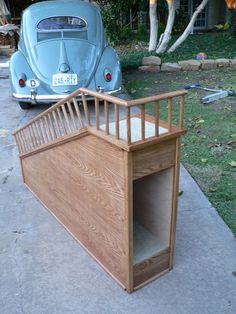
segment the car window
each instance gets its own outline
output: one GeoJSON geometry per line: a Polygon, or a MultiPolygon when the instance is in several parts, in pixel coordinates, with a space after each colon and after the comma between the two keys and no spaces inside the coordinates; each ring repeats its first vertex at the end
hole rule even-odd
{"type": "Polygon", "coordinates": [[[60,16],[56,17],[52,17],[45,19],[44,19],[38,23],[37,27],[38,29],[38,33],[37,38],[38,42],[52,39],[61,38],[73,38],[77,39],[88,40],[87,27],[87,23],[82,19],[77,17],[65,16],[60,16]]]}
{"type": "Polygon", "coordinates": [[[45,19],[44,19],[38,23],[37,28],[40,30],[67,30],[65,29],[74,30],[84,28],[87,26],[86,22],[82,19],[77,17],[65,16],[60,16],[56,17],[52,17],[45,19]]]}

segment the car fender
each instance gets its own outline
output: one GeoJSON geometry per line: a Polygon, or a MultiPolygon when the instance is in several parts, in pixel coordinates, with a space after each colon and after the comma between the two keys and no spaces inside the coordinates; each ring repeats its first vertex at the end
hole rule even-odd
{"type": "Polygon", "coordinates": [[[100,60],[95,74],[95,78],[96,88],[100,87],[104,88],[104,91],[109,91],[116,90],[121,88],[122,80],[120,61],[116,52],[112,47],[108,46],[107,45],[103,51],[103,52],[100,60]],[[104,74],[106,70],[110,71],[112,75],[112,80],[108,82],[105,78],[105,74],[104,74]]]}
{"type": "MultiPolygon", "coordinates": [[[[25,95],[23,94],[30,94],[30,88],[26,83],[25,87],[20,87],[19,84],[19,79],[22,74],[25,74],[27,80],[30,79],[37,79],[35,75],[31,69],[26,59],[21,51],[17,51],[11,56],[9,69],[10,71],[10,78],[12,90],[13,93],[25,95]]],[[[39,90],[45,90],[45,88],[40,82],[39,90]]]]}

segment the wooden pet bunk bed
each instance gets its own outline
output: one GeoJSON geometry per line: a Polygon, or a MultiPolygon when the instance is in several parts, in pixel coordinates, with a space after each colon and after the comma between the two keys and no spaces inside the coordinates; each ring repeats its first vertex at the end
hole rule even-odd
{"type": "Polygon", "coordinates": [[[81,88],[42,113],[14,133],[19,152],[23,178],[25,185],[88,252],[123,288],[131,292],[172,269],[175,240],[179,174],[179,158],[180,138],[185,132],[183,125],[184,99],[186,91],[178,91],[141,99],[127,101],[114,97],[81,88]],[[148,115],[146,106],[151,104],[154,109],[154,116],[148,115]],[[177,111],[178,123],[173,124],[173,108],[177,111]],[[86,96],[93,97],[94,104],[88,106],[86,96]],[[160,119],[161,113],[166,110],[166,119],[160,119]],[[77,99],[80,94],[83,103],[78,104],[77,99]]]}

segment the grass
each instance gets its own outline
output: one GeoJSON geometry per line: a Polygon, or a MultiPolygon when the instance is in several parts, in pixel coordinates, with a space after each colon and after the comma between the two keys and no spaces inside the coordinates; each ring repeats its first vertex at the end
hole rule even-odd
{"type": "MultiPolygon", "coordinates": [[[[181,151],[181,161],[191,174],[220,215],[236,236],[236,147],[236,97],[228,97],[207,105],[202,104],[200,98],[204,95],[204,92],[194,90],[189,92],[186,98],[185,113],[185,126],[188,130],[187,135],[183,137],[181,151]]],[[[200,72],[158,73],[150,73],[146,74],[135,71],[124,73],[124,80],[125,86],[130,94],[135,98],[142,97],[167,91],[171,91],[179,89],[188,84],[198,81],[204,86],[209,86],[209,78],[210,80],[210,87],[219,88],[219,87],[236,89],[236,71],[228,69],[200,72]]],[[[149,106],[148,111],[151,115],[153,112],[153,107],[149,106]]]]}
{"type": "MultiPolygon", "coordinates": [[[[173,62],[190,59],[195,59],[197,54],[200,52],[206,52],[208,59],[227,58],[236,58],[236,40],[231,36],[229,32],[220,32],[218,33],[214,33],[198,34],[190,35],[187,39],[175,52],[168,54],[161,55],[162,62],[173,62]]],[[[132,68],[136,68],[141,65],[143,56],[154,55],[156,54],[147,52],[147,43],[133,43],[127,49],[127,46],[120,46],[116,48],[120,56],[122,66],[123,70],[127,70],[132,68]]],[[[173,36],[170,45],[175,41],[177,37],[173,36]]]]}

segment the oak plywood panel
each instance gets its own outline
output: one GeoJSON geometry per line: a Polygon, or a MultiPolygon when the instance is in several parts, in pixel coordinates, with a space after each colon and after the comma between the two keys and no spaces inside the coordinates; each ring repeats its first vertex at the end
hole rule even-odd
{"type": "Polygon", "coordinates": [[[126,164],[124,161],[124,152],[112,145],[92,135],[90,135],[64,144],[22,159],[22,163],[26,185],[33,191],[42,202],[58,219],[99,261],[119,281],[126,287],[130,287],[129,277],[128,273],[130,269],[129,243],[127,241],[129,231],[125,222],[127,218],[127,191],[125,191],[125,173],[127,173],[126,164]]]}
{"type": "Polygon", "coordinates": [[[141,225],[157,237],[157,241],[167,247],[169,246],[171,223],[172,204],[173,190],[173,167],[134,181],[133,193],[134,203],[134,219],[141,225]]]}
{"type": "Polygon", "coordinates": [[[177,140],[172,140],[166,141],[155,145],[133,152],[133,179],[135,180],[151,174],[167,168],[173,166],[175,162],[176,146],[175,141],[177,140]]]}

